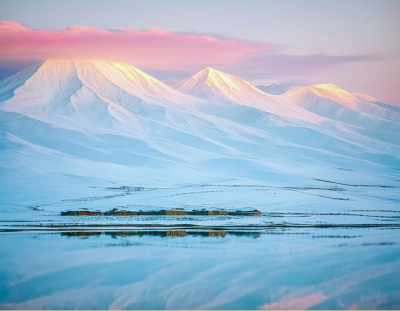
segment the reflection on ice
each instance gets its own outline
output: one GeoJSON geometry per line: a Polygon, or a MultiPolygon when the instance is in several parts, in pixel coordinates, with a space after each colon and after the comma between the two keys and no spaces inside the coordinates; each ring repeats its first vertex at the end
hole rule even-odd
{"type": "Polygon", "coordinates": [[[201,309],[399,309],[400,302],[400,229],[357,228],[349,229],[327,228],[306,228],[286,230],[183,230],[179,229],[161,230],[122,230],[1,233],[0,239],[0,309],[8,309],[201,309]]]}
{"type": "Polygon", "coordinates": [[[145,236],[172,237],[198,236],[201,237],[225,237],[226,235],[243,236],[247,236],[255,238],[259,237],[261,233],[260,232],[248,231],[202,231],[204,230],[192,231],[183,230],[175,231],[149,231],[141,230],[139,231],[109,231],[101,232],[85,231],[63,232],[62,231],[61,236],[74,237],[82,237],[99,236],[103,234],[107,236],[116,237],[123,237],[136,236],[140,237],[145,236]]]}

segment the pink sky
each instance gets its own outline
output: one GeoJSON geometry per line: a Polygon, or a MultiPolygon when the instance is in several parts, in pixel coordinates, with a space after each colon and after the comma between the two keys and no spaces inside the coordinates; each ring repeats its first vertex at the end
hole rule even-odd
{"type": "Polygon", "coordinates": [[[112,31],[95,29],[83,26],[75,26],[59,31],[48,29],[34,30],[26,28],[15,22],[0,21],[0,57],[1,61],[10,60],[23,60],[32,59],[40,61],[48,58],[65,59],[85,59],[89,58],[106,59],[125,62],[144,69],[189,71],[202,69],[209,65],[230,67],[241,57],[249,53],[261,51],[277,51],[279,47],[271,44],[240,40],[219,39],[209,35],[199,35],[175,33],[153,27],[143,31],[129,28],[112,31]]]}
{"type": "MultiPolygon", "coordinates": [[[[145,30],[138,30],[130,28],[111,30],[96,29],[84,26],[74,26],[63,30],[41,29],[29,29],[16,22],[8,21],[0,21],[0,66],[5,67],[11,67],[15,64],[20,64],[52,58],[59,59],[106,59],[128,63],[164,80],[171,80],[186,77],[206,67],[211,67],[228,73],[237,75],[248,81],[274,81],[295,79],[319,83],[328,83],[332,81],[324,81],[314,82],[311,77],[321,76],[344,65],[359,64],[367,62],[377,62],[383,58],[378,55],[346,55],[334,56],[327,54],[294,55],[285,53],[287,46],[247,40],[232,39],[207,35],[192,34],[177,32],[170,32],[162,29],[152,28],[145,30]]],[[[362,92],[362,90],[348,90],[362,92]]]]}

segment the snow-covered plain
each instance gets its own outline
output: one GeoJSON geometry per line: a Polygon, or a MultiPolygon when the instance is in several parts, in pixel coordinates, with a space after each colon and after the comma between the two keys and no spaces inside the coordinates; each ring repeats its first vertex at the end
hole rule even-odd
{"type": "Polygon", "coordinates": [[[240,78],[208,68],[170,87],[132,66],[109,61],[47,60],[0,82],[0,219],[4,226],[18,221],[49,224],[72,223],[149,223],[249,225],[290,224],[400,224],[400,109],[362,94],[351,94],[332,85],[293,87],[281,95],[269,95],[240,78]],[[257,217],[111,217],[60,217],[60,211],[82,209],[106,211],[114,208],[130,210],[185,209],[259,209],[264,215],[257,217]]]}

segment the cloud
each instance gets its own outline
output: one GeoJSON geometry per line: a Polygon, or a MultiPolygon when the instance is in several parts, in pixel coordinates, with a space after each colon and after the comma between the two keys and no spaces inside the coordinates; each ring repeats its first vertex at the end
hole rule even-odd
{"type": "Polygon", "coordinates": [[[150,28],[144,31],[132,29],[119,29],[115,31],[94,29],[89,27],[74,26],[62,31],[48,30],[34,30],[26,28],[15,22],[1,21],[0,26],[0,60],[18,60],[35,59],[39,61],[49,58],[93,58],[108,59],[130,63],[138,67],[162,70],[195,70],[208,64],[216,65],[226,63],[227,59],[235,59],[249,52],[260,51],[273,51],[279,49],[279,46],[270,44],[250,41],[226,39],[221,39],[208,35],[179,34],[156,28],[150,28]]]}
{"type": "Polygon", "coordinates": [[[186,74],[191,74],[208,66],[224,71],[240,75],[246,75],[246,78],[257,78],[293,74],[306,73],[327,68],[344,63],[376,60],[378,56],[330,56],[325,54],[309,55],[294,55],[282,54],[284,46],[261,42],[231,39],[211,35],[201,34],[170,32],[162,29],[152,28],[145,30],[138,30],[129,28],[113,30],[102,30],[84,26],[74,26],[64,30],[40,29],[36,30],[27,28],[16,22],[8,21],[0,21],[0,64],[4,67],[26,62],[41,61],[51,58],[60,59],[106,59],[128,63],[143,70],[171,76],[175,75],[180,77],[186,74]]]}
{"type": "Polygon", "coordinates": [[[257,51],[248,53],[241,58],[233,68],[234,71],[240,72],[252,79],[284,76],[293,75],[300,75],[327,69],[331,68],[338,65],[357,62],[368,62],[380,60],[382,57],[375,55],[356,55],[334,56],[326,54],[298,55],[292,55],[280,53],[261,51],[257,51]]]}

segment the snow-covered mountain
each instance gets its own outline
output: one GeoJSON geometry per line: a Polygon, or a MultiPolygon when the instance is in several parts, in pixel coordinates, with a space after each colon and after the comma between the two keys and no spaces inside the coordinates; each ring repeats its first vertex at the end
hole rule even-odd
{"type": "Polygon", "coordinates": [[[177,91],[215,103],[232,104],[238,104],[244,106],[251,107],[263,111],[284,117],[289,117],[308,121],[309,122],[321,122],[321,118],[314,114],[310,114],[305,110],[291,104],[281,97],[268,94],[260,90],[250,83],[236,76],[224,73],[220,71],[208,67],[188,78],[173,84],[173,86],[177,91]]]}
{"type": "Polygon", "coordinates": [[[263,85],[257,85],[256,88],[266,93],[273,95],[280,95],[284,93],[289,90],[291,86],[289,85],[284,85],[276,83],[274,83],[272,84],[267,86],[263,85]]]}
{"type": "Polygon", "coordinates": [[[363,127],[386,130],[392,128],[397,128],[400,120],[400,109],[394,106],[382,103],[371,97],[360,94],[352,94],[331,84],[321,84],[302,87],[293,87],[281,96],[292,103],[324,117],[363,127]]]}
{"type": "Polygon", "coordinates": [[[180,92],[208,100],[218,102],[233,102],[243,104],[253,101],[263,95],[251,84],[243,80],[236,76],[227,74],[211,68],[207,67],[194,75],[184,80],[178,82],[173,86],[180,92]]]}
{"type": "Polygon", "coordinates": [[[142,102],[160,106],[183,105],[191,101],[196,100],[176,91],[138,69],[128,65],[109,61],[78,60],[70,61],[48,60],[39,66],[35,65],[14,76],[2,81],[0,85],[0,98],[9,99],[2,106],[3,110],[19,112],[39,112],[45,110],[62,114],[76,113],[81,107],[73,104],[79,100],[87,102],[94,100],[99,100],[109,105],[117,104],[129,109],[125,104],[129,105],[142,102]]]}
{"type": "Polygon", "coordinates": [[[19,214],[29,210],[28,217],[36,217],[42,210],[52,217],[62,210],[81,207],[104,210],[115,208],[155,209],[160,208],[257,208],[263,211],[280,209],[289,210],[323,208],[345,210],[362,204],[372,209],[375,203],[390,209],[399,200],[396,191],[400,161],[400,137],[399,122],[394,114],[397,108],[386,106],[360,94],[350,95],[328,87],[315,86],[306,88],[291,89],[282,96],[266,94],[240,78],[207,68],[172,88],[136,68],[125,64],[107,61],[47,60],[0,82],[0,203],[2,215],[14,219],[11,210],[19,214]],[[364,124],[343,117],[344,113],[337,113],[338,108],[364,116],[364,124]],[[377,188],[360,188],[353,185],[378,185],[377,188]],[[342,190],[332,189],[338,184],[350,185],[342,190]],[[374,123],[375,129],[367,122],[365,118],[374,123]]]}

